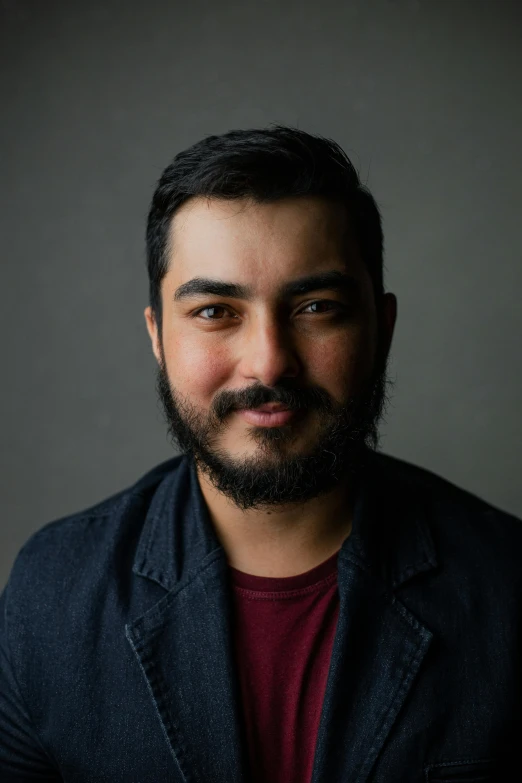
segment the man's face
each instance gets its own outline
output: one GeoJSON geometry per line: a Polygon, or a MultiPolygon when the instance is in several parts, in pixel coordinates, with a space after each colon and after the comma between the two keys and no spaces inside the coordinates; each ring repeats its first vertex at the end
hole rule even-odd
{"type": "Polygon", "coordinates": [[[395,320],[395,296],[387,294],[378,313],[370,278],[346,223],[345,209],[317,198],[288,199],[273,203],[196,198],[184,204],[173,218],[168,272],[162,282],[162,326],[160,335],[149,307],[144,311],[158,365],[158,388],[172,436],[183,453],[190,454],[215,487],[243,509],[303,502],[329,491],[362,465],[365,449],[377,446],[377,425],[383,411],[386,394],[386,363],[395,320]],[[288,422],[278,426],[252,423],[246,411],[270,402],[281,403],[295,412],[288,422]],[[332,271],[343,283],[339,288],[331,281],[316,283],[311,290],[288,289],[288,284],[332,271]],[[213,293],[209,282],[205,294],[193,282],[188,293],[186,284],[198,278],[242,287],[213,293]]]}

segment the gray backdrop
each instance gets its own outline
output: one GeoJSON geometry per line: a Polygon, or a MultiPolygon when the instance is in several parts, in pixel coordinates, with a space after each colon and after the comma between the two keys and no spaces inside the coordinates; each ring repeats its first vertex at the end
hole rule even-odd
{"type": "Polygon", "coordinates": [[[398,295],[399,311],[390,369],[397,383],[383,432],[382,450],[433,470],[505,510],[522,516],[521,457],[521,238],[522,14],[518,3],[507,0],[300,0],[153,2],[121,0],[1,0],[1,188],[3,381],[0,388],[4,445],[1,470],[0,587],[4,584],[16,553],[32,532],[53,519],[84,508],[127,486],[160,461],[172,456],[154,387],[154,364],[142,313],[148,301],[143,234],[149,199],[162,169],[178,151],[206,135],[273,122],[287,123],[337,139],[351,157],[384,212],[387,288],[398,295]]]}

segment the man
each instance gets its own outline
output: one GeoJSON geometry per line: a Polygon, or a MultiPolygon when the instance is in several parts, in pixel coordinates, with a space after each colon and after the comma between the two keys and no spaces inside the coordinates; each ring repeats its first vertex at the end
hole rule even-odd
{"type": "Polygon", "coordinates": [[[151,471],[132,487],[92,508],[42,527],[21,549],[1,598],[0,763],[1,781],[116,781],[192,783],[333,783],[507,780],[505,770],[517,758],[520,708],[521,526],[518,520],[427,471],[378,452],[378,428],[388,393],[387,363],[396,317],[396,297],[384,291],[380,211],[338,144],[288,126],[210,136],[181,153],[163,173],[153,197],[147,231],[150,302],[144,313],[158,367],[158,389],[179,455],[151,471]]]}

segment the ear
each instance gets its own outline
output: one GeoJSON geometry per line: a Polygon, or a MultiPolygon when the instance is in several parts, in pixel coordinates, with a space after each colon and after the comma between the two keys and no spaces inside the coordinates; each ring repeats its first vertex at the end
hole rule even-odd
{"type": "Polygon", "coordinates": [[[145,308],[144,313],[147,328],[151,341],[152,349],[158,364],[161,364],[161,352],[158,327],[152,310],[150,306],[145,308]]]}
{"type": "Polygon", "coordinates": [[[383,347],[387,356],[390,350],[397,317],[397,297],[391,293],[386,293],[383,298],[382,313],[382,319],[383,337],[384,343],[383,347]]]}

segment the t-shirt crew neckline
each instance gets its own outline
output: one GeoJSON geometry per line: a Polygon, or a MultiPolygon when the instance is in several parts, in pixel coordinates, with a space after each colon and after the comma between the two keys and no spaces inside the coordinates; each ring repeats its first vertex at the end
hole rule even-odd
{"type": "Polygon", "coordinates": [[[303,573],[287,577],[270,577],[247,574],[229,565],[232,583],[234,586],[252,591],[267,592],[285,592],[307,588],[317,585],[325,581],[330,582],[332,576],[337,574],[338,551],[317,566],[303,573]]]}

